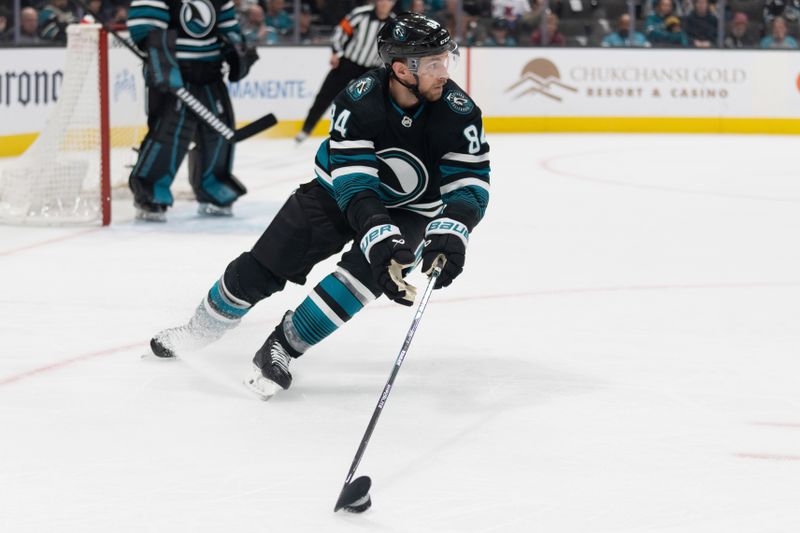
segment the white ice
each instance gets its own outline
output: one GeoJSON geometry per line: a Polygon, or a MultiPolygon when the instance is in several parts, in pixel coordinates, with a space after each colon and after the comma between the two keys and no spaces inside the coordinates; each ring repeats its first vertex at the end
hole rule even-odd
{"type": "Polygon", "coordinates": [[[305,287],[293,286],[261,303],[223,341],[174,363],[140,359],[153,332],[184,322],[230,260],[250,248],[294,186],[312,175],[314,142],[295,150],[289,141],[247,141],[237,149],[236,173],[250,188],[231,220],[198,219],[190,202],[178,202],[165,225],[133,223],[128,201],[118,202],[111,228],[0,228],[0,532],[142,532],[558,532],[763,533],[800,531],[800,210],[797,137],[770,136],[492,135],[492,201],[485,219],[471,237],[465,272],[450,289],[435,292],[358,472],[373,478],[373,508],[362,516],[331,512],[338,492],[413,315],[413,310],[379,300],[293,365],[294,386],[271,401],[260,402],[241,385],[252,356],[286,309],[294,308],[334,262],[316,267],[305,287]]]}

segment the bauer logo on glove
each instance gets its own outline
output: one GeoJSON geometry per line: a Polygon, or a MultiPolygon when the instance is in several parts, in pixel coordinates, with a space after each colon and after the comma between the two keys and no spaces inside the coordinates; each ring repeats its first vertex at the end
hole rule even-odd
{"type": "Polygon", "coordinates": [[[469,230],[466,225],[456,220],[445,217],[440,217],[429,223],[426,229],[425,241],[422,253],[423,264],[422,269],[427,275],[431,274],[439,256],[443,256],[446,261],[435,287],[437,289],[449,286],[452,282],[463,270],[466,248],[469,238],[469,230]]]}
{"type": "Polygon", "coordinates": [[[415,263],[416,257],[411,248],[406,244],[406,240],[398,227],[390,223],[373,226],[366,231],[360,242],[360,248],[367,260],[373,273],[373,278],[383,293],[392,300],[403,305],[409,306],[413,304],[417,289],[403,280],[403,271],[415,263]]]}

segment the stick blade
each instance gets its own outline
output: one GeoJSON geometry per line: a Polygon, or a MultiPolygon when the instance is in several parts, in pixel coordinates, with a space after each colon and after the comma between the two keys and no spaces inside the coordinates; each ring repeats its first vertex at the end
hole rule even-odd
{"type": "Polygon", "coordinates": [[[232,141],[235,142],[239,142],[272,127],[277,124],[277,118],[271,113],[258,119],[235,131],[232,141]]]}
{"type": "Polygon", "coordinates": [[[361,476],[353,481],[344,485],[337,501],[334,512],[344,509],[349,512],[358,513],[364,512],[371,507],[371,499],[369,492],[371,485],[371,479],[367,476],[361,476]]]}

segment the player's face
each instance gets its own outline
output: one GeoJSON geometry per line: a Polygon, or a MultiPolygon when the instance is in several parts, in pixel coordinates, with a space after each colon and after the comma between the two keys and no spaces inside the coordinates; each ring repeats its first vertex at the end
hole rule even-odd
{"type": "Polygon", "coordinates": [[[444,85],[450,77],[457,64],[458,55],[450,52],[437,55],[424,57],[420,59],[419,66],[417,72],[419,79],[418,91],[429,101],[437,101],[442,95],[444,85]]]}

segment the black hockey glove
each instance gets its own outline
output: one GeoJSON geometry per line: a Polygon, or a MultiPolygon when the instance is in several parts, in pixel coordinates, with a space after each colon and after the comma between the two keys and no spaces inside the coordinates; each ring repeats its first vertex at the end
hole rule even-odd
{"type": "Polygon", "coordinates": [[[175,57],[175,50],[177,33],[174,29],[166,31],[159,28],[152,28],[147,36],[146,43],[148,58],[146,70],[146,84],[163,92],[169,92],[180,88],[184,85],[179,66],[175,57]]]}
{"type": "Polygon", "coordinates": [[[360,246],[371,268],[373,276],[383,293],[392,300],[403,305],[411,306],[415,300],[416,288],[403,280],[403,269],[413,265],[415,261],[415,256],[412,249],[406,242],[398,227],[390,223],[374,225],[366,231],[361,239],[360,246]]]}
{"type": "Polygon", "coordinates": [[[465,254],[469,236],[469,231],[466,225],[447,217],[438,217],[428,224],[425,235],[425,242],[422,254],[422,269],[425,274],[430,275],[436,258],[440,255],[445,256],[446,262],[434,288],[437,289],[449,286],[456,277],[462,272],[465,261],[465,254]]]}
{"type": "Polygon", "coordinates": [[[234,82],[241,80],[248,74],[251,67],[259,58],[255,47],[246,43],[243,37],[236,33],[219,33],[218,35],[223,44],[222,49],[223,56],[229,67],[228,80],[234,82]]]}

